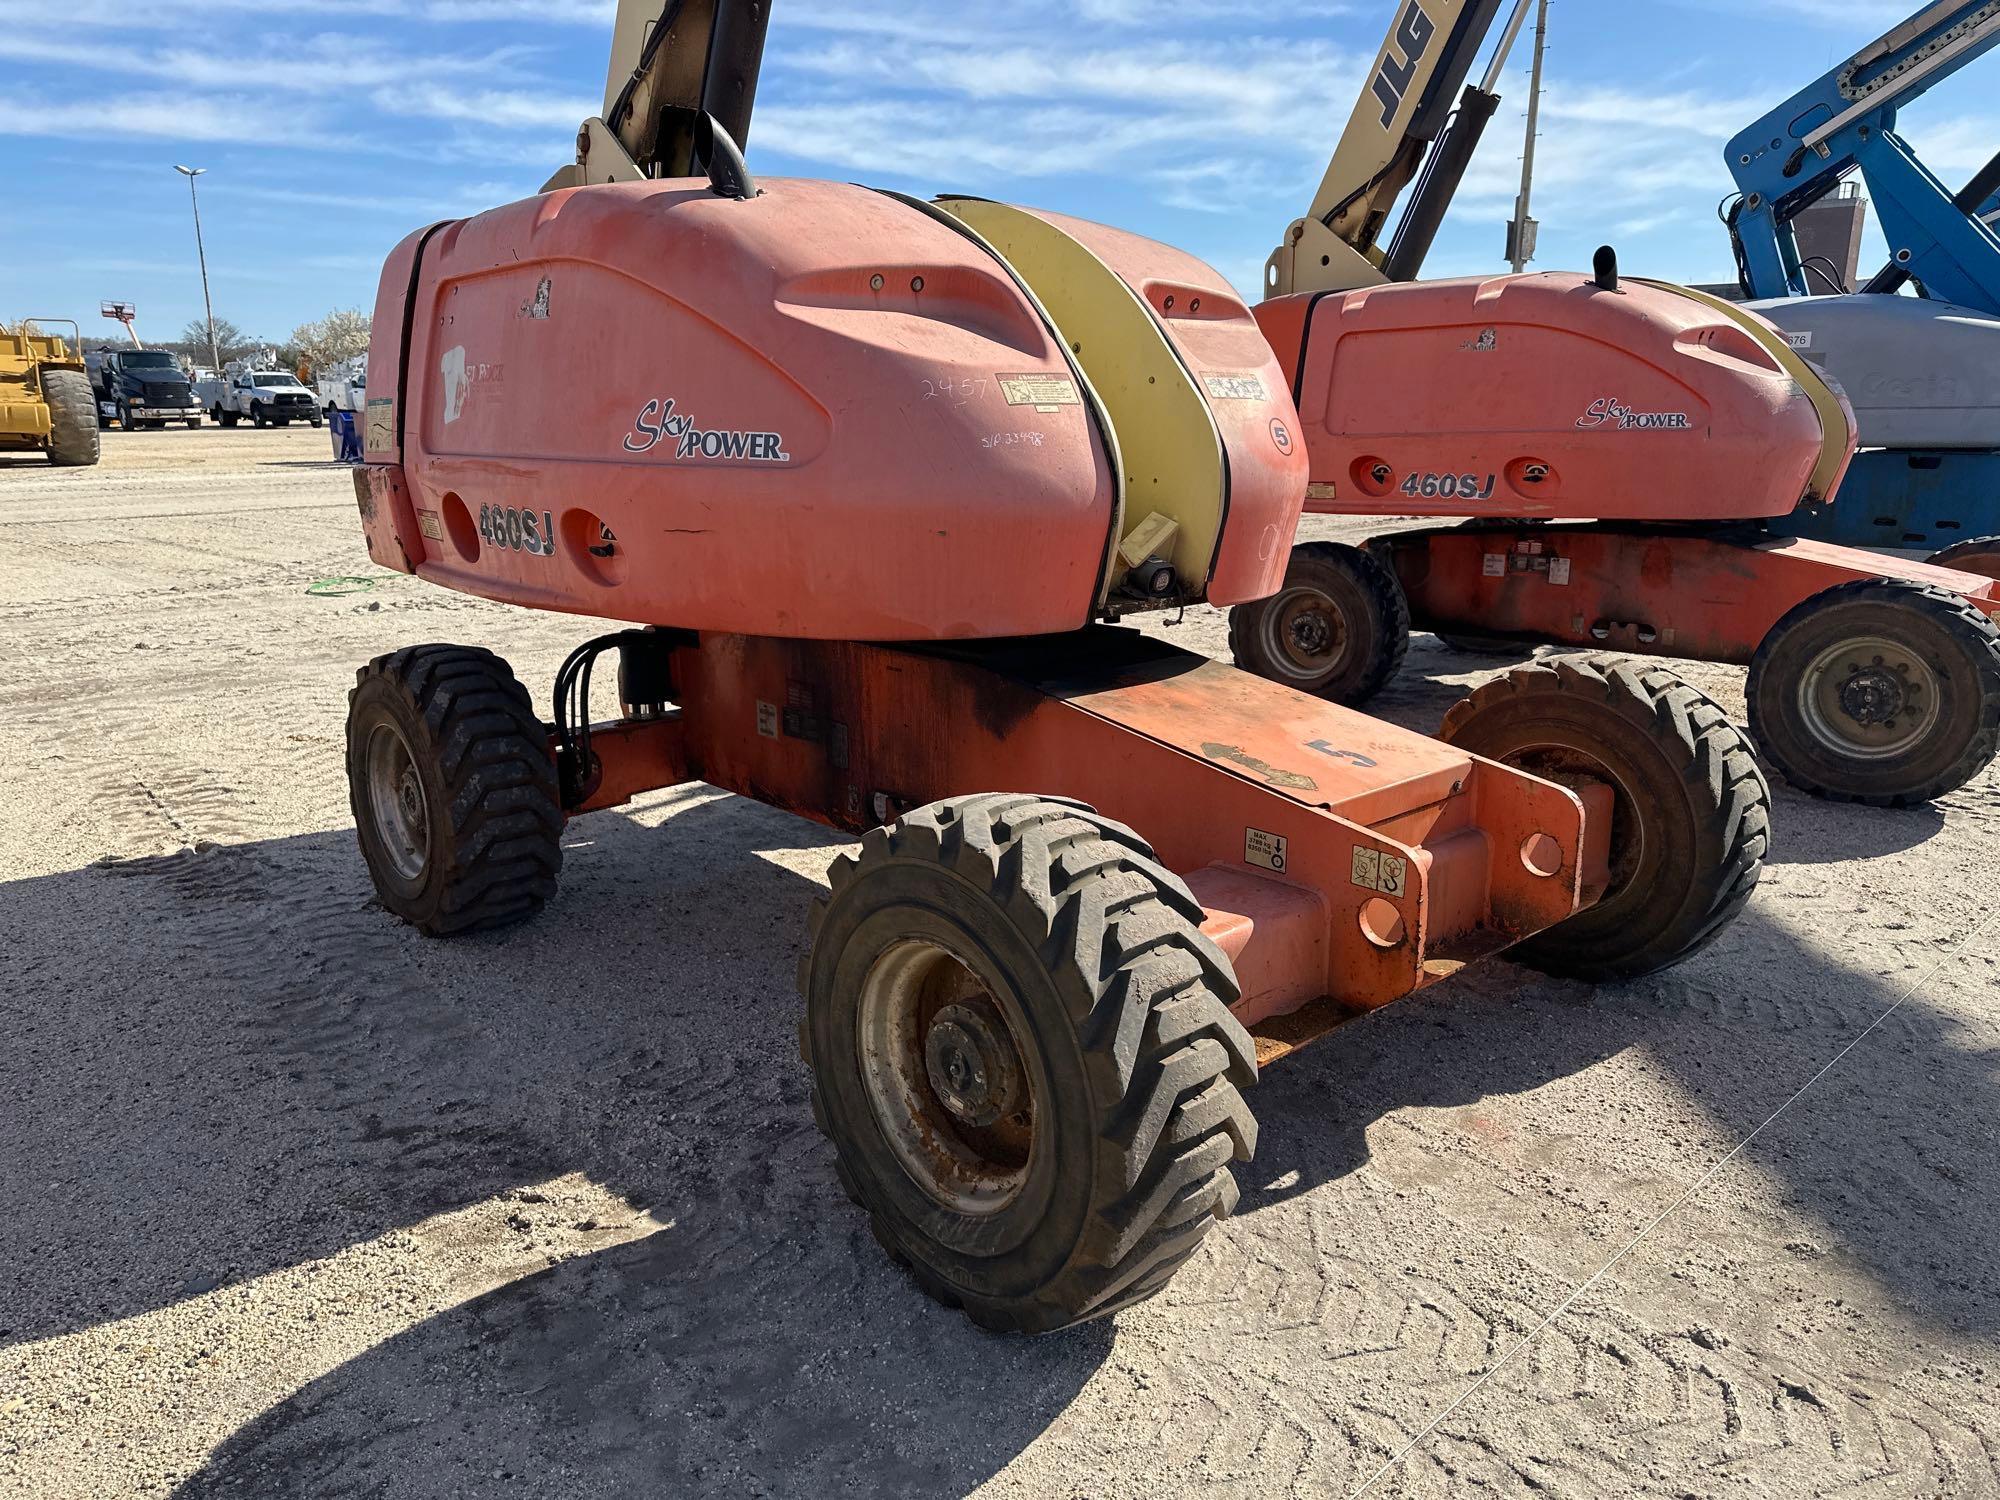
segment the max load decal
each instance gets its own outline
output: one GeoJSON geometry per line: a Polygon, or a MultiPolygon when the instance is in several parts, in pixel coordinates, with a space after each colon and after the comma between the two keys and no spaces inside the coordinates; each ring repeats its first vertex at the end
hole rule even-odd
{"type": "Polygon", "coordinates": [[[785,449],[783,436],[776,432],[697,428],[692,414],[675,412],[676,398],[654,398],[645,404],[634,419],[633,431],[624,437],[623,449],[634,454],[646,454],[665,441],[674,442],[674,460],[723,460],[760,463],[787,463],[791,456],[785,449]]]}

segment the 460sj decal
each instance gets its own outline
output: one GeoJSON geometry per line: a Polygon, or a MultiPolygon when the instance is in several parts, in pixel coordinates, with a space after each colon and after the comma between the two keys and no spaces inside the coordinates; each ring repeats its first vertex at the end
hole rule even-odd
{"type": "Polygon", "coordinates": [[[549,556],[554,552],[555,538],[552,514],[546,510],[538,514],[533,511],[482,505],[479,514],[479,536],[487,543],[499,548],[518,551],[534,556],[549,556]]]}
{"type": "Polygon", "coordinates": [[[1490,473],[1482,479],[1474,473],[1444,474],[1424,472],[1410,474],[1400,487],[1402,494],[1415,498],[1456,498],[1486,500],[1494,493],[1497,475],[1490,473]]]}

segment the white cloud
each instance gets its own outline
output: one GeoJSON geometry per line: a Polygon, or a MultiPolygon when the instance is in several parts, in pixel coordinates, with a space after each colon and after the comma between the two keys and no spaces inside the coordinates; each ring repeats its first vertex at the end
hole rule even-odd
{"type": "Polygon", "coordinates": [[[1285,47],[1260,42],[1223,47],[1165,43],[1076,51],[1024,45],[963,47],[930,43],[886,46],[840,43],[784,60],[785,71],[841,82],[843,90],[871,86],[895,92],[925,91],[975,99],[1036,99],[1079,106],[1094,103],[1137,104],[1165,114],[1206,110],[1211,131],[1252,123],[1263,133],[1279,126],[1295,128],[1298,111],[1351,100],[1362,66],[1359,58],[1318,42],[1285,47]]]}
{"type": "MultiPolygon", "coordinates": [[[[616,11],[616,0],[342,0],[334,10],[307,0],[201,0],[198,15],[211,18],[223,15],[250,14],[270,20],[296,19],[318,25],[337,17],[382,17],[446,23],[523,19],[544,24],[609,27],[616,11]]],[[[129,0],[10,0],[9,24],[55,28],[72,27],[185,32],[191,27],[188,12],[168,6],[136,6],[129,0]]]]}
{"type": "Polygon", "coordinates": [[[314,117],[296,108],[268,100],[233,97],[194,98],[174,93],[124,93],[81,101],[74,98],[44,99],[27,94],[0,98],[0,135],[92,139],[152,138],[194,142],[213,141],[242,142],[247,118],[257,118],[263,139],[285,144],[347,147],[357,143],[345,135],[318,128],[314,117]]]}
{"type": "Polygon", "coordinates": [[[373,98],[378,107],[390,112],[505,129],[545,129],[560,133],[556,142],[565,148],[574,137],[575,128],[601,108],[600,100],[512,90],[461,90],[433,85],[379,91],[373,98]]]}
{"type": "Polygon", "coordinates": [[[104,45],[93,41],[64,41],[22,32],[0,33],[0,58],[31,64],[56,64],[183,85],[195,96],[205,89],[262,90],[308,99],[400,85],[440,77],[489,77],[509,71],[528,49],[515,45],[478,54],[423,53],[385,47],[334,34],[272,44],[255,51],[169,46],[104,45]]]}

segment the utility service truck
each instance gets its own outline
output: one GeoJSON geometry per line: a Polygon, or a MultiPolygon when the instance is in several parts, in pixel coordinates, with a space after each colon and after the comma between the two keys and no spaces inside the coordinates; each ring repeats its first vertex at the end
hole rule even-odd
{"type": "Polygon", "coordinates": [[[324,425],[316,395],[288,371],[258,368],[246,361],[233,361],[226,365],[221,378],[201,381],[196,388],[201,403],[221,426],[230,428],[246,417],[257,427],[286,426],[294,420],[307,421],[315,428],[324,425]]]}

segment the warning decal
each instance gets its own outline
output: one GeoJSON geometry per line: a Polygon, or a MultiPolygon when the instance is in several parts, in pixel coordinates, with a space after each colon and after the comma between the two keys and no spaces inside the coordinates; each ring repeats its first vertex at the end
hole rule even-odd
{"type": "Polygon", "coordinates": [[[376,398],[368,400],[365,420],[364,443],[367,450],[379,452],[392,449],[395,444],[395,416],[396,404],[394,398],[376,398]]]}
{"type": "Polygon", "coordinates": [[[1210,372],[1202,376],[1203,384],[1211,398],[1219,400],[1263,400],[1267,393],[1261,379],[1256,373],[1210,372]]]}
{"type": "Polygon", "coordinates": [[[1408,861],[1402,857],[1357,845],[1352,850],[1351,884],[1361,888],[1377,891],[1386,896],[1402,896],[1406,891],[1408,861]]]}
{"type": "Polygon", "coordinates": [[[998,374],[995,378],[1009,406],[1033,406],[1044,411],[1081,404],[1081,395],[1075,382],[1070,376],[1053,372],[998,374]]]}
{"type": "Polygon", "coordinates": [[[1246,827],[1244,859],[1247,864],[1277,872],[1283,872],[1287,866],[1287,839],[1282,835],[1246,827]]]}

